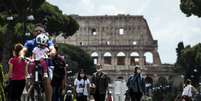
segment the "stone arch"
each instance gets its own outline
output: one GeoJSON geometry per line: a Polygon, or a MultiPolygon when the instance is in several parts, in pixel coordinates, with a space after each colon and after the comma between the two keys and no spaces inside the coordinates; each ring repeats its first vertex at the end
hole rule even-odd
{"type": "Polygon", "coordinates": [[[117,57],[125,57],[126,56],[124,52],[119,52],[118,54],[117,52],[117,57]]]}
{"type": "Polygon", "coordinates": [[[107,53],[104,53],[103,57],[104,55],[104,64],[108,64],[111,65],[112,63],[112,54],[109,52],[105,52],[107,53]]]}
{"type": "Polygon", "coordinates": [[[139,65],[139,62],[140,58],[139,57],[139,53],[135,52],[131,52],[133,53],[130,53],[130,65],[139,65]]]}
{"type": "Polygon", "coordinates": [[[153,54],[152,52],[145,52],[144,55],[145,60],[145,64],[153,64],[154,59],[153,54]]]}
{"type": "Polygon", "coordinates": [[[98,53],[96,52],[94,52],[90,55],[93,57],[98,57],[98,53]]]}
{"type": "Polygon", "coordinates": [[[120,52],[118,53],[117,54],[117,65],[125,65],[125,58],[126,56],[124,52],[120,52]]]}
{"type": "Polygon", "coordinates": [[[93,52],[91,55],[92,59],[93,59],[93,63],[96,64],[100,63],[98,61],[98,56],[99,56],[97,52],[93,52]]]}
{"type": "Polygon", "coordinates": [[[153,79],[150,77],[148,75],[145,79],[145,83],[148,83],[153,84],[153,79]]]}

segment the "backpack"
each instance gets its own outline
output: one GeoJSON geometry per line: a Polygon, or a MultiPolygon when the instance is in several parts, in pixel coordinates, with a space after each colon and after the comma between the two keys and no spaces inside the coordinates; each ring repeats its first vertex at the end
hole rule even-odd
{"type": "Polygon", "coordinates": [[[64,59],[63,60],[61,56],[56,56],[52,61],[54,66],[53,77],[53,79],[60,80],[64,78],[65,74],[65,64],[66,66],[64,59]]]}

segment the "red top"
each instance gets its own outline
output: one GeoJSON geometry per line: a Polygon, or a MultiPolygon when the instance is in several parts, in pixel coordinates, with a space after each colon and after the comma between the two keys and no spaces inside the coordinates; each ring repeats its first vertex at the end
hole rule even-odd
{"type": "Polygon", "coordinates": [[[25,78],[25,72],[26,62],[20,59],[18,58],[20,57],[14,57],[10,59],[10,62],[13,66],[13,70],[11,74],[11,78],[9,79],[14,80],[24,80],[25,78]]]}

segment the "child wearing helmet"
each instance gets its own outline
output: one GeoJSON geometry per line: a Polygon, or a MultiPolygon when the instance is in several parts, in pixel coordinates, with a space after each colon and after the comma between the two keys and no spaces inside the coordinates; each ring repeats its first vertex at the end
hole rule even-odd
{"type": "MultiPolygon", "coordinates": [[[[48,65],[46,61],[45,62],[45,58],[47,58],[47,53],[48,55],[49,49],[47,47],[47,43],[49,39],[47,35],[44,33],[39,34],[36,38],[36,40],[37,46],[33,49],[32,54],[32,58],[39,61],[41,65],[43,72],[43,77],[46,78],[48,77],[48,72],[47,74],[48,70],[48,65]]],[[[30,70],[31,74],[30,72],[30,76],[32,76],[33,68],[35,67],[35,63],[33,63],[30,70]]]]}

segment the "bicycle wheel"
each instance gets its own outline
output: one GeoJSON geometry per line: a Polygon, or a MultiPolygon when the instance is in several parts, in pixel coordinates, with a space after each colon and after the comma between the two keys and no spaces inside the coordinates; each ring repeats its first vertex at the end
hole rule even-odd
{"type": "Polygon", "coordinates": [[[34,89],[34,101],[43,101],[43,97],[42,94],[41,89],[34,89]]]}

